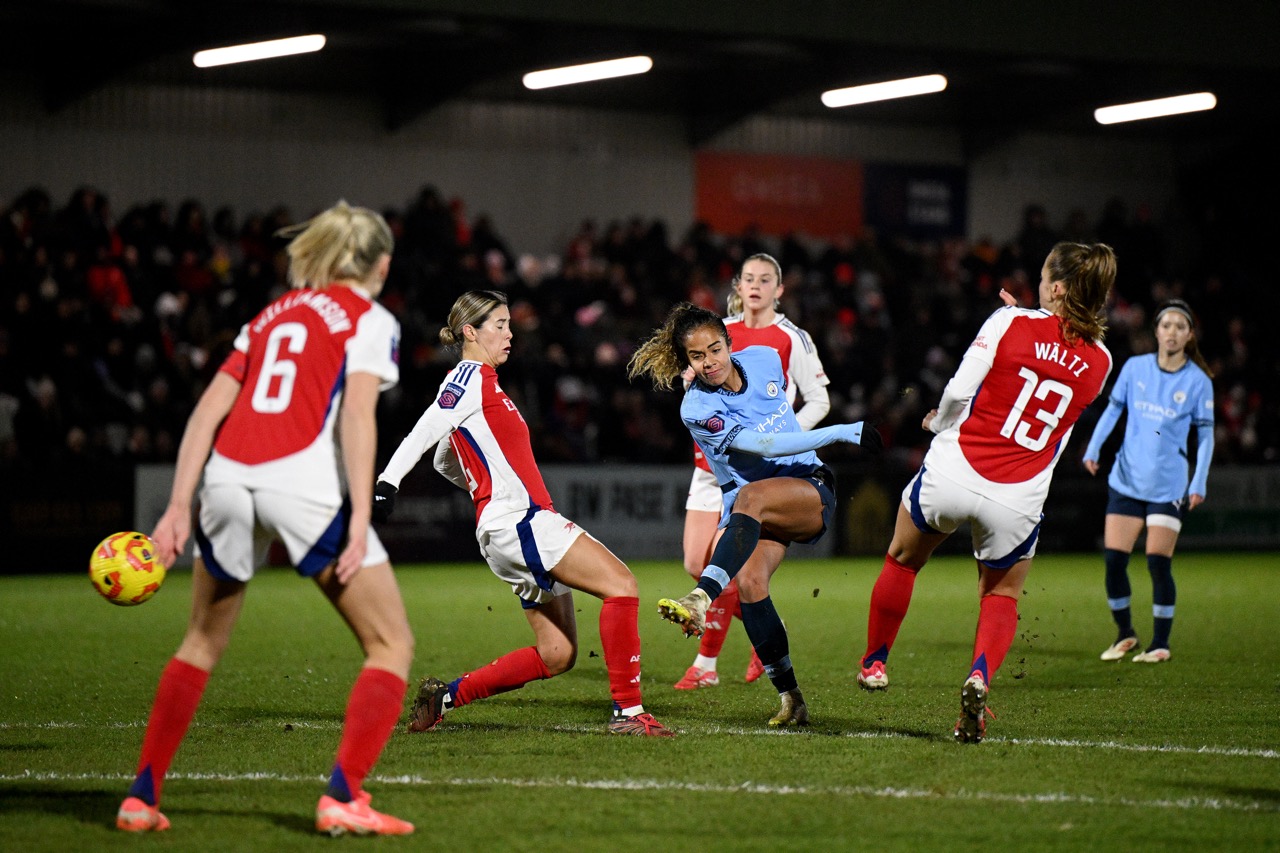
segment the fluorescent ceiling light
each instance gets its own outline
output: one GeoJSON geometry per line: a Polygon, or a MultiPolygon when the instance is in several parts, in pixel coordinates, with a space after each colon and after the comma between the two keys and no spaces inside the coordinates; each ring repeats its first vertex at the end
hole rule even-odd
{"type": "Polygon", "coordinates": [[[198,51],[193,56],[194,65],[201,68],[320,51],[327,41],[324,35],[315,34],[198,51]]]}
{"type": "Polygon", "coordinates": [[[523,81],[526,88],[535,90],[630,75],[646,73],[653,67],[652,59],[647,56],[634,56],[625,58],[532,72],[524,74],[523,81]]]}
{"type": "Polygon", "coordinates": [[[1210,92],[1191,94],[1106,107],[1096,109],[1094,113],[1095,119],[1098,123],[1105,125],[1213,109],[1217,105],[1216,97],[1210,92]]]}
{"type": "Polygon", "coordinates": [[[821,100],[826,107],[834,108],[885,100],[939,92],[947,87],[947,79],[941,74],[932,74],[923,76],[832,90],[822,93],[821,100]]]}

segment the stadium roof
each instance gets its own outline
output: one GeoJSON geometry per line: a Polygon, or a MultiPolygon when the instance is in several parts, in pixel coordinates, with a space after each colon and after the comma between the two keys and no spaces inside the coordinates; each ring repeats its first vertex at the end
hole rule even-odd
{"type": "Polygon", "coordinates": [[[0,64],[7,78],[37,88],[46,110],[55,113],[104,86],[123,82],[341,93],[375,100],[391,133],[441,105],[458,99],[619,109],[681,117],[694,147],[755,114],[957,129],[974,152],[1012,134],[1042,132],[1167,139],[1176,143],[1228,143],[1280,129],[1280,53],[1272,43],[1280,33],[1280,3],[1263,0],[1211,3],[1200,0],[1060,0],[1052,4],[1006,0],[879,0],[636,0],[282,0],[161,2],[157,0],[47,0],[0,5],[0,30],[9,36],[0,64]],[[650,54],[656,64],[648,75],[531,92],[519,82],[525,71],[634,54],[650,54]],[[317,32],[329,37],[321,53],[208,69],[195,69],[190,58],[196,49],[317,32]],[[838,110],[823,108],[818,97],[827,88],[940,72],[951,81],[943,93],[838,110]],[[1215,92],[1220,103],[1214,111],[1104,128],[1092,120],[1095,107],[1203,90],[1215,92]]]}

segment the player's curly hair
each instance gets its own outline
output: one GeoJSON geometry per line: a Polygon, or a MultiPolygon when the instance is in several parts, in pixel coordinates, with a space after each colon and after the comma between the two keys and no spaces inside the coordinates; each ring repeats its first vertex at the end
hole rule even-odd
{"type": "Polygon", "coordinates": [[[685,302],[677,305],[670,311],[663,326],[655,330],[633,355],[628,364],[627,373],[629,380],[644,375],[649,376],[657,389],[670,390],[683,371],[689,364],[684,344],[690,334],[699,328],[709,327],[724,340],[731,349],[731,339],[721,317],[706,309],[685,302]]]}
{"type": "Polygon", "coordinates": [[[287,251],[290,260],[289,277],[293,288],[308,287],[322,289],[337,281],[366,282],[383,254],[390,255],[394,249],[394,238],[388,225],[380,215],[370,209],[350,206],[344,200],[305,222],[280,229],[275,236],[291,239],[287,251]]]}
{"type": "Polygon", "coordinates": [[[1105,243],[1086,244],[1061,241],[1052,248],[1045,262],[1046,271],[1050,281],[1061,281],[1065,289],[1059,310],[1064,337],[1070,344],[1081,340],[1100,341],[1106,331],[1105,314],[1107,300],[1115,281],[1117,264],[1114,250],[1105,243]]]}
{"type": "Polygon", "coordinates": [[[451,308],[446,325],[439,331],[439,340],[447,347],[459,346],[464,342],[463,327],[469,325],[477,328],[482,325],[493,311],[501,305],[508,305],[507,295],[499,291],[483,290],[473,290],[460,295],[451,308]]]}

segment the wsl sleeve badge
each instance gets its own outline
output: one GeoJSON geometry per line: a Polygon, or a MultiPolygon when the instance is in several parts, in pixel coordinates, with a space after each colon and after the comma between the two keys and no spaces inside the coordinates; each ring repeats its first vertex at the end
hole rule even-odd
{"type": "Polygon", "coordinates": [[[441,409],[454,409],[465,392],[465,388],[454,383],[447,383],[437,398],[437,402],[441,409]]]}
{"type": "Polygon", "coordinates": [[[111,603],[120,606],[133,606],[147,601],[158,591],[166,576],[166,567],[155,557],[155,547],[149,537],[139,532],[127,531],[108,536],[94,550],[89,565],[89,576],[96,591],[111,603]]]}

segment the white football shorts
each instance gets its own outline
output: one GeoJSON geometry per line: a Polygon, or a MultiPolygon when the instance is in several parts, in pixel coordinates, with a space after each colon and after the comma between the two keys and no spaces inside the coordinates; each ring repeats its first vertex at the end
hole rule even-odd
{"type": "Polygon", "coordinates": [[[923,467],[902,492],[902,501],[917,528],[924,532],[953,533],[962,522],[970,522],[975,558],[990,568],[1001,570],[1009,568],[1017,562],[1034,557],[1043,515],[1039,506],[1030,514],[1011,509],[923,467]]]}
{"type": "MultiPolygon", "coordinates": [[[[209,572],[220,580],[248,582],[254,575],[256,568],[264,564],[270,543],[277,538],[283,542],[292,563],[300,575],[314,577],[336,560],[345,544],[348,516],[345,504],[331,499],[319,500],[305,496],[250,488],[232,484],[219,484],[202,488],[195,535],[195,553],[202,558],[209,572]]],[[[364,567],[388,561],[387,553],[371,525],[368,534],[364,567]]]]}
{"type": "Polygon", "coordinates": [[[723,511],[723,493],[713,473],[695,466],[691,481],[685,509],[690,510],[716,513],[719,516],[723,511]]]}
{"type": "Polygon", "coordinates": [[[511,523],[488,524],[476,533],[482,554],[496,576],[510,585],[526,609],[545,603],[570,592],[570,588],[552,578],[550,572],[561,560],[578,537],[587,532],[557,512],[540,509],[532,509],[522,517],[514,514],[504,516],[504,520],[511,523]]]}

